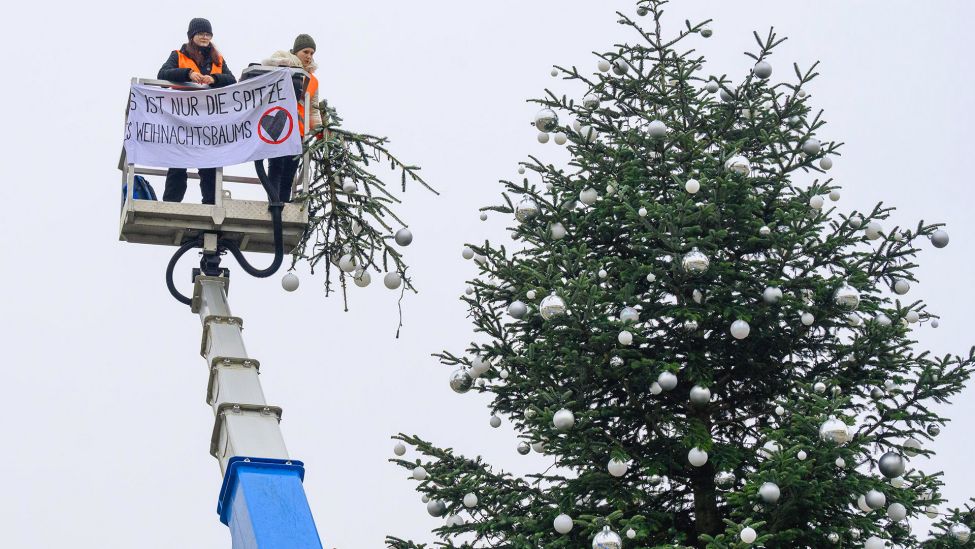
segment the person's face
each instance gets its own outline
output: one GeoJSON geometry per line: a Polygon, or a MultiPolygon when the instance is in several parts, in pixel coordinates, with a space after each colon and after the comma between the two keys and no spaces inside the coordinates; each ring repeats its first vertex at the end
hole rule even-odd
{"type": "Polygon", "coordinates": [[[300,59],[302,63],[306,65],[310,63],[313,59],[315,51],[314,49],[309,47],[310,48],[305,48],[296,52],[296,56],[300,59]]]}
{"type": "Polygon", "coordinates": [[[209,47],[213,34],[205,32],[194,34],[193,39],[193,43],[200,47],[209,47]]]}

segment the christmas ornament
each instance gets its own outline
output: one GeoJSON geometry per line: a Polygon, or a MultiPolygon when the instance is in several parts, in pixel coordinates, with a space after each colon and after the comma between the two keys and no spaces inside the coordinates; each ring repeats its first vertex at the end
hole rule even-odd
{"type": "Polygon", "coordinates": [[[897,488],[901,488],[905,485],[905,481],[903,477],[899,476],[894,478],[890,480],[890,484],[894,487],[897,488]]]}
{"type": "Polygon", "coordinates": [[[653,382],[650,387],[650,391],[652,395],[658,395],[662,392],[662,388],[658,382],[653,382]]]}
{"type": "Polygon", "coordinates": [[[536,441],[538,442],[533,442],[531,445],[531,449],[537,453],[544,453],[545,449],[545,445],[544,441],[536,441]]]}
{"type": "Polygon", "coordinates": [[[565,534],[572,530],[573,524],[571,517],[565,514],[559,514],[554,520],[553,525],[556,532],[560,534],[565,534]]]}
{"type": "Polygon", "coordinates": [[[350,273],[356,269],[356,264],[355,260],[351,254],[345,254],[340,258],[339,263],[339,267],[342,271],[346,273],[350,273]]]}
{"type": "Polygon", "coordinates": [[[635,308],[626,306],[622,309],[619,315],[620,322],[629,323],[633,323],[638,322],[639,318],[639,312],[635,308]]]}
{"type": "Polygon", "coordinates": [[[648,273],[646,276],[646,280],[651,283],[655,281],[657,279],[656,278],[655,274],[651,273],[648,273]]]}
{"type": "Polygon", "coordinates": [[[285,291],[292,292],[296,290],[299,286],[299,280],[296,274],[292,272],[288,272],[283,276],[281,281],[282,287],[285,291]]]}
{"type": "Polygon", "coordinates": [[[835,462],[836,467],[841,468],[845,468],[846,464],[844,459],[841,457],[839,457],[835,460],[834,464],[835,462]]]}
{"type": "Polygon", "coordinates": [[[825,383],[821,382],[816,382],[813,387],[813,389],[816,393],[821,394],[825,392],[826,388],[826,387],[825,383]]]}
{"type": "Polygon", "coordinates": [[[782,298],[783,294],[780,288],[774,287],[767,287],[763,292],[763,300],[767,303],[773,304],[778,302],[782,298]]]}
{"type": "Polygon", "coordinates": [[[395,455],[398,456],[402,456],[406,453],[406,449],[405,445],[401,442],[397,442],[394,446],[393,450],[395,455]]]}
{"type": "Polygon", "coordinates": [[[528,310],[527,305],[523,302],[519,300],[516,300],[509,305],[508,310],[509,315],[516,319],[521,319],[527,314],[528,310]]]}
{"type": "Polygon", "coordinates": [[[443,515],[446,511],[446,505],[443,501],[437,500],[430,500],[427,504],[426,508],[428,513],[434,517],[439,517],[443,515]]]}
{"type": "Polygon", "coordinates": [[[458,393],[462,394],[468,392],[471,388],[473,384],[473,378],[470,373],[466,368],[458,368],[451,374],[449,382],[451,389],[458,393]]]}
{"type": "Polygon", "coordinates": [[[361,287],[367,287],[371,282],[371,276],[369,272],[364,270],[360,268],[353,275],[353,281],[356,286],[361,287]]]}
{"type": "Polygon", "coordinates": [[[532,199],[528,197],[524,197],[515,207],[515,216],[518,221],[524,222],[534,217],[538,214],[539,210],[538,204],[532,199]]]}
{"type": "Polygon", "coordinates": [[[356,192],[357,188],[356,183],[350,180],[346,180],[343,185],[343,191],[347,194],[352,194],[356,192]]]}
{"type": "Polygon", "coordinates": [[[501,424],[501,419],[497,416],[492,416],[489,421],[490,425],[494,428],[498,428],[501,424]]]}
{"type": "Polygon", "coordinates": [[[592,549],[622,549],[622,541],[619,535],[615,532],[611,530],[609,526],[604,526],[602,531],[593,538],[592,549]]]}
{"type": "Polygon", "coordinates": [[[690,194],[696,194],[700,189],[700,182],[695,179],[689,179],[685,184],[685,190],[690,194]]]}
{"type": "Polygon", "coordinates": [[[878,313],[875,318],[875,322],[879,325],[885,327],[890,326],[892,322],[890,318],[886,315],[882,313],[878,313]]]}
{"type": "Polygon", "coordinates": [[[608,274],[606,270],[604,269],[600,269],[597,274],[599,278],[603,279],[607,278],[608,274]]]}
{"type": "Polygon", "coordinates": [[[838,543],[840,539],[840,535],[835,532],[830,532],[827,537],[828,540],[832,543],[838,543]]]}
{"type": "Polygon", "coordinates": [[[744,527],[740,533],[740,537],[741,541],[747,544],[753,543],[757,538],[757,533],[753,528],[749,527],[744,527]]]}
{"type": "Polygon", "coordinates": [[[388,272],[384,277],[384,285],[389,289],[395,289],[399,287],[402,281],[401,273],[395,272],[388,272]]]}
{"type": "Polygon", "coordinates": [[[821,150],[821,144],[818,140],[814,138],[810,138],[803,143],[801,148],[804,153],[808,155],[814,155],[818,154],[821,150]]]}
{"type": "Polygon", "coordinates": [[[538,142],[542,144],[546,144],[549,141],[550,137],[548,133],[544,132],[539,132],[536,137],[538,142]]]}
{"type": "Polygon", "coordinates": [[[556,129],[558,125],[558,116],[551,108],[543,108],[537,112],[534,118],[534,126],[541,132],[550,132],[556,129]]]}
{"type": "Polygon", "coordinates": [[[562,132],[558,132],[553,135],[553,139],[556,145],[564,145],[567,141],[567,135],[562,132]]]}
{"type": "Polygon", "coordinates": [[[749,324],[745,321],[740,319],[735,321],[731,324],[730,331],[731,335],[736,339],[740,340],[746,338],[750,332],[750,328],[749,324]]]}
{"type": "Polygon", "coordinates": [[[816,210],[820,210],[824,205],[824,200],[822,196],[816,196],[810,197],[809,203],[810,207],[816,210]]]}
{"type": "Polygon", "coordinates": [[[711,397],[711,392],[707,387],[703,387],[699,385],[695,385],[690,392],[690,402],[697,406],[703,406],[709,404],[711,397]]]}
{"type": "Polygon", "coordinates": [[[528,443],[524,442],[520,442],[517,447],[517,452],[522,455],[527,455],[530,451],[530,446],[528,443]]]}
{"type": "Polygon", "coordinates": [[[579,199],[584,205],[590,206],[594,204],[598,198],[598,194],[596,190],[592,188],[587,188],[580,192],[579,199]]]}
{"type": "Polygon", "coordinates": [[[647,209],[643,207],[641,207],[638,211],[638,215],[641,217],[646,217],[648,213],[647,209]]]}
{"type": "Polygon", "coordinates": [[[800,450],[797,454],[797,459],[801,461],[805,461],[806,460],[808,456],[806,452],[802,450],[800,450]]]}
{"type": "Polygon", "coordinates": [[[469,247],[464,247],[462,251],[462,257],[465,259],[469,260],[473,258],[475,254],[473,250],[469,247]]]}
{"type": "Polygon", "coordinates": [[[537,295],[535,290],[529,290],[526,294],[526,298],[530,300],[534,300],[535,299],[537,295]]]}
{"type": "Polygon", "coordinates": [[[773,454],[778,453],[781,449],[780,445],[776,441],[770,440],[765,443],[761,449],[757,452],[759,456],[767,459],[772,457],[773,454]]]}
{"type": "Polygon", "coordinates": [[[941,431],[941,427],[935,424],[932,424],[927,426],[926,431],[930,436],[934,437],[939,435],[941,431]]]}
{"type": "Polygon", "coordinates": [[[780,489],[775,483],[769,482],[765,482],[760,487],[758,492],[760,496],[765,503],[776,503],[780,497],[780,489]]]}
{"type": "Polygon", "coordinates": [[[857,500],[857,506],[862,512],[867,513],[872,512],[872,509],[867,505],[866,500],[864,495],[860,495],[857,500]]]}
{"type": "Polygon", "coordinates": [[[874,510],[882,508],[886,503],[886,496],[881,492],[877,490],[869,490],[865,495],[865,502],[870,508],[874,510]]]}
{"type": "Polygon", "coordinates": [[[668,129],[665,123],[659,120],[652,120],[647,127],[647,132],[650,137],[658,139],[667,136],[668,129]]]}
{"type": "Polygon", "coordinates": [[[469,493],[464,496],[463,501],[464,506],[469,508],[473,508],[477,505],[478,501],[477,495],[473,493],[469,493]]]}
{"type": "Polygon", "coordinates": [[[724,102],[731,102],[735,99],[731,92],[723,88],[719,89],[719,95],[720,99],[724,102]]]}
{"type": "Polygon", "coordinates": [[[905,506],[900,503],[896,502],[888,506],[887,512],[887,516],[892,520],[896,522],[900,521],[905,519],[907,515],[907,511],[905,506]]]}
{"type": "Polygon", "coordinates": [[[839,192],[840,191],[834,190],[830,192],[828,196],[829,196],[830,200],[835,202],[839,200],[841,196],[839,192]]]}
{"type": "Polygon", "coordinates": [[[908,457],[913,457],[917,455],[923,444],[918,440],[914,438],[907,438],[902,445],[904,455],[908,457]]]}
{"type": "Polygon", "coordinates": [[[488,217],[487,213],[482,212],[479,216],[479,219],[482,221],[486,221],[488,217]]]}
{"type": "Polygon", "coordinates": [[[662,390],[668,391],[673,390],[676,386],[678,382],[677,376],[671,372],[665,371],[659,374],[657,382],[662,390]]]}
{"type": "Polygon", "coordinates": [[[802,324],[806,326],[812,325],[815,321],[815,316],[808,312],[803,312],[800,318],[802,324]]]}
{"type": "Polygon", "coordinates": [[[700,32],[702,37],[707,38],[711,37],[713,33],[712,29],[708,27],[703,27],[700,32]]]}
{"type": "Polygon", "coordinates": [[[556,429],[564,431],[572,427],[575,420],[574,415],[570,410],[563,408],[556,412],[553,417],[553,423],[556,429]]]}
{"type": "Polygon", "coordinates": [[[819,432],[821,439],[841,446],[850,441],[852,437],[850,430],[846,423],[838,419],[834,416],[830,416],[820,427],[819,432]]]}
{"type": "Polygon", "coordinates": [[[681,262],[683,269],[692,276],[704,273],[709,268],[709,259],[694,246],[691,251],[684,255],[681,262]]]}
{"type": "Polygon", "coordinates": [[[626,530],[626,537],[629,539],[634,539],[636,536],[636,531],[631,528],[626,530]]]}
{"type": "Polygon", "coordinates": [[[835,291],[833,295],[834,303],[839,307],[845,310],[850,311],[857,309],[860,301],[860,295],[858,290],[852,286],[845,283],[835,291]]]}
{"type": "Polygon", "coordinates": [[[875,387],[871,389],[871,397],[875,400],[879,400],[883,398],[884,394],[883,390],[879,387],[875,387]]]}
{"type": "Polygon", "coordinates": [[[587,94],[583,99],[583,105],[586,109],[590,109],[590,110],[598,108],[600,102],[599,97],[595,94],[587,94]]]}
{"type": "Polygon", "coordinates": [[[578,131],[579,135],[588,142],[592,142],[596,136],[596,132],[592,127],[588,126],[581,126],[578,131]]]}
{"type": "Polygon", "coordinates": [[[613,457],[608,463],[607,467],[608,471],[612,476],[617,477],[621,477],[627,472],[628,468],[628,463],[617,459],[613,457]]]}
{"type": "Polygon", "coordinates": [[[553,291],[550,295],[544,298],[541,302],[539,308],[539,312],[544,319],[549,320],[557,316],[564,314],[566,310],[566,305],[563,299],[560,297],[553,291]]]}
{"type": "Polygon", "coordinates": [[[730,157],[726,162],[724,166],[727,171],[743,176],[749,176],[751,169],[751,165],[749,161],[746,157],[739,155],[730,157]]]}
{"type": "Polygon", "coordinates": [[[905,472],[905,463],[903,458],[895,452],[887,452],[882,455],[878,462],[878,467],[881,473],[888,479],[900,476],[905,472]]]}
{"type": "Polygon", "coordinates": [[[416,466],[412,471],[412,476],[415,480],[420,481],[425,480],[428,476],[427,471],[421,466],[416,466]]]}
{"type": "Polygon", "coordinates": [[[934,505],[930,505],[925,508],[925,514],[930,518],[936,518],[939,514],[938,507],[934,505]]]}
{"type": "Polygon", "coordinates": [[[777,406],[774,410],[775,414],[779,416],[783,416],[786,412],[785,408],[782,406],[777,406]]]}
{"type": "Polygon", "coordinates": [[[556,222],[550,226],[550,232],[552,239],[559,240],[565,237],[566,233],[564,226],[560,223],[556,222]]]}
{"type": "Polygon", "coordinates": [[[933,245],[937,248],[943,248],[947,246],[949,242],[949,236],[947,232],[941,229],[938,229],[933,232],[930,238],[933,245]]]}
{"type": "Polygon", "coordinates": [[[933,328],[938,328],[940,324],[940,323],[938,319],[933,319],[931,322],[932,329],[933,328]]]}
{"type": "Polygon", "coordinates": [[[719,85],[717,81],[711,80],[705,84],[705,90],[709,93],[716,93],[719,89],[719,85]]]}
{"type": "Polygon", "coordinates": [[[633,336],[631,332],[623,330],[618,335],[618,340],[621,345],[628,346],[632,344],[633,340],[633,336]]]}
{"type": "Polygon", "coordinates": [[[615,367],[619,367],[623,365],[624,363],[623,359],[621,357],[617,356],[613,356],[610,360],[610,365],[615,367]]]}
{"type": "Polygon", "coordinates": [[[764,61],[759,61],[753,68],[753,72],[757,77],[762,79],[766,79],[770,77],[772,73],[772,66],[768,62],[764,61]]]}
{"type": "Polygon", "coordinates": [[[882,231],[882,227],[879,223],[875,222],[870,222],[864,230],[864,233],[868,240],[873,240],[878,239],[881,235],[882,231]]]}
{"type": "Polygon", "coordinates": [[[911,310],[907,312],[903,318],[910,324],[917,323],[920,319],[919,312],[911,310]]]}
{"type": "Polygon", "coordinates": [[[600,72],[608,72],[611,67],[610,62],[604,59],[600,59],[597,64],[597,67],[600,72]]]}
{"type": "Polygon", "coordinates": [[[475,357],[472,362],[470,372],[473,377],[477,377],[482,375],[488,371],[491,367],[491,363],[488,359],[483,359],[480,357],[475,357]]]}
{"type": "Polygon", "coordinates": [[[949,534],[953,537],[958,541],[963,544],[968,542],[970,538],[971,532],[970,528],[966,525],[962,523],[954,523],[949,529],[949,534]]]}
{"type": "Polygon", "coordinates": [[[629,71],[629,65],[622,59],[618,59],[613,62],[613,71],[617,76],[621,76],[625,74],[629,71]]]}
{"type": "Polygon", "coordinates": [[[684,321],[683,326],[684,331],[688,332],[692,332],[698,329],[698,322],[692,319],[684,321]]]}
{"type": "Polygon", "coordinates": [[[411,231],[407,228],[402,228],[396,232],[394,238],[397,244],[401,246],[407,246],[411,243],[413,239],[413,235],[411,231]]]}
{"type": "Polygon", "coordinates": [[[864,545],[865,549],[883,549],[887,547],[886,543],[883,539],[876,536],[872,536],[867,539],[864,545]]]}
{"type": "Polygon", "coordinates": [[[691,465],[696,467],[700,467],[704,465],[708,460],[708,456],[707,452],[699,448],[695,447],[690,450],[688,454],[688,460],[691,465]]]}
{"type": "Polygon", "coordinates": [[[909,292],[911,287],[909,281],[903,279],[899,279],[894,282],[893,290],[899,295],[903,295],[909,292]]]}
{"type": "Polygon", "coordinates": [[[728,471],[720,471],[715,476],[715,484],[720,488],[728,488],[734,485],[736,478],[734,474],[728,471]]]}
{"type": "Polygon", "coordinates": [[[697,304],[701,304],[703,300],[703,293],[696,289],[692,291],[692,298],[697,304]]]}

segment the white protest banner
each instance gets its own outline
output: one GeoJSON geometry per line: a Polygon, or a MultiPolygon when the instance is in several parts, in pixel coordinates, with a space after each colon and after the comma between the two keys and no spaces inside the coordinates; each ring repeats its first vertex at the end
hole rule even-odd
{"type": "Polygon", "coordinates": [[[125,132],[124,146],[128,163],[165,168],[206,168],[236,165],[259,159],[299,155],[301,151],[301,139],[297,115],[296,95],[289,70],[280,69],[233,85],[220,88],[196,90],[175,90],[137,84],[131,86],[125,132]]]}

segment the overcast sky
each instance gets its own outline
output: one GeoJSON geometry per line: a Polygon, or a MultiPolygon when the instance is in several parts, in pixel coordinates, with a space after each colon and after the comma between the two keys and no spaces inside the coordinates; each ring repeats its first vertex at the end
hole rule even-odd
{"type": "MultiPolygon", "coordinates": [[[[348,128],[389,135],[395,153],[418,165],[442,196],[411,190],[402,211],[416,238],[407,253],[420,294],[405,299],[403,336],[396,341],[396,295],[379,284],[352,291],[350,313],[336,296],[325,299],[318,280],[302,272],[302,286],[294,295],[282,292],[278,279],[252,280],[233,264],[232,309],[245,320],[247,351],[262,362],[262,382],[270,403],[284,407],[283,431],[292,456],[308,464],[305,486],[325,547],[378,548],[387,532],[425,542],[440,521],[430,518],[403,472],[387,462],[394,432],[412,432],[517,472],[536,471],[546,460],[516,455],[516,437],[506,428],[490,429],[483,397],[451,393],[446,369],[429,356],[442,348],[462,352],[472,333],[458,297],[475,269],[459,256],[463,243],[503,236],[508,219],[477,220],[477,208],[497,200],[499,178],[510,178],[528,153],[560,161],[566,154],[554,144],[539,145],[528,123],[536,109],[524,100],[563,86],[548,74],[553,63],[595,70],[594,51],[636,38],[615,23],[614,9],[633,10],[632,1],[380,1],[307,3],[173,1],[162,4],[131,2],[17,3],[0,23],[8,56],[2,93],[8,127],[18,130],[2,136],[6,165],[2,222],[4,360],[2,382],[6,413],[0,423],[0,464],[7,475],[0,504],[0,545],[7,548],[50,547],[152,549],[229,547],[229,534],[214,512],[221,478],[208,449],[213,414],[204,399],[208,373],[199,352],[200,320],[167,294],[162,274],[173,249],[118,242],[119,173],[115,169],[121,144],[123,108],[130,76],[153,77],[171,50],[183,43],[188,19],[200,15],[213,21],[214,39],[234,71],[290,45],[297,32],[311,33],[317,41],[322,94],[341,111],[348,128]]],[[[920,219],[947,222],[952,244],[940,251],[926,246],[913,297],[923,298],[943,318],[941,328],[916,331],[922,346],[938,353],[966,352],[975,339],[970,328],[974,306],[972,232],[973,71],[971,29],[975,8],[970,2],[845,1],[785,2],[682,0],[673,4],[669,28],[713,16],[714,37],[693,44],[710,59],[709,70],[738,80],[752,64],[740,53],[755,46],[750,32],[771,27],[791,38],[773,56],[774,77],[792,78],[791,62],[805,66],[821,59],[820,76],[810,87],[813,105],[826,109],[825,137],[846,143],[832,173],[844,188],[840,207],[866,209],[879,200],[899,207],[896,221],[913,225],[920,219]]],[[[954,420],[936,441],[939,456],[929,470],[945,471],[948,497],[958,505],[975,492],[971,483],[972,391],[966,391],[948,413],[954,420]]],[[[189,260],[176,279],[189,292],[189,260]]]]}

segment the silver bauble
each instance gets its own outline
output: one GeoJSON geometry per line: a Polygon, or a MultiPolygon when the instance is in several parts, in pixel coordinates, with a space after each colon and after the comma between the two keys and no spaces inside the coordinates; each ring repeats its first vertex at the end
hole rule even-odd
{"type": "Polygon", "coordinates": [[[830,542],[833,543],[837,543],[840,541],[840,537],[838,533],[834,532],[830,532],[827,537],[830,542]]]}
{"type": "Polygon", "coordinates": [[[883,538],[876,536],[871,536],[865,541],[864,545],[864,549],[886,549],[887,545],[883,538]]]}
{"type": "Polygon", "coordinates": [[[580,192],[579,199],[582,203],[588,206],[593,205],[597,201],[598,197],[598,193],[595,189],[591,188],[587,188],[580,192]]]}
{"type": "Polygon", "coordinates": [[[847,284],[844,284],[836,290],[833,295],[834,304],[847,311],[855,310],[858,306],[860,301],[860,295],[857,289],[847,284]]]}
{"type": "Polygon", "coordinates": [[[571,531],[573,524],[572,518],[568,515],[563,513],[556,516],[553,522],[553,526],[556,532],[560,534],[565,534],[571,531]]]}
{"type": "Polygon", "coordinates": [[[711,392],[707,387],[703,387],[699,385],[695,385],[690,392],[690,401],[693,405],[700,406],[707,405],[711,399],[711,392]]]}
{"type": "Polygon", "coordinates": [[[895,452],[887,452],[881,456],[878,462],[878,467],[880,471],[885,477],[889,479],[901,476],[905,472],[906,465],[903,457],[895,452]]]}
{"type": "Polygon", "coordinates": [[[402,456],[406,453],[406,449],[405,445],[401,442],[397,442],[394,446],[394,454],[397,456],[402,456]]]}
{"type": "Polygon", "coordinates": [[[464,247],[462,251],[462,257],[465,259],[469,260],[473,258],[475,254],[475,252],[469,247],[464,247]]]}
{"type": "Polygon", "coordinates": [[[748,336],[750,332],[750,328],[749,324],[745,321],[740,319],[735,321],[731,324],[730,331],[731,335],[736,339],[743,339],[748,336]]]}
{"type": "Polygon", "coordinates": [[[629,465],[626,461],[619,460],[614,458],[609,461],[607,465],[607,469],[610,474],[615,477],[621,477],[627,472],[629,465]]]}
{"type": "Polygon", "coordinates": [[[388,272],[384,277],[384,285],[389,289],[395,289],[399,287],[402,281],[402,276],[397,272],[388,272]]]}
{"type": "Polygon", "coordinates": [[[547,320],[565,314],[566,309],[566,305],[563,299],[553,292],[553,293],[543,299],[539,306],[539,311],[542,317],[547,320]]]}
{"type": "Polygon", "coordinates": [[[711,28],[707,27],[703,27],[700,31],[702,37],[707,38],[711,37],[713,35],[713,31],[711,28]]]}
{"type": "Polygon", "coordinates": [[[818,140],[814,138],[810,138],[802,144],[802,152],[808,155],[814,155],[818,154],[821,150],[821,144],[818,140]]]}
{"type": "Polygon", "coordinates": [[[706,255],[701,252],[695,247],[691,251],[684,255],[681,261],[682,267],[688,274],[695,275],[701,274],[707,271],[710,261],[706,255]]]}
{"type": "Polygon", "coordinates": [[[908,457],[913,457],[917,455],[923,444],[918,440],[914,438],[907,438],[902,445],[904,455],[908,457]]]}
{"type": "Polygon", "coordinates": [[[933,232],[931,236],[931,241],[933,245],[937,248],[943,248],[947,246],[949,242],[949,236],[947,232],[941,229],[939,229],[933,232]]]}
{"type": "Polygon", "coordinates": [[[683,325],[683,329],[687,332],[693,332],[697,330],[699,326],[698,321],[692,319],[684,321],[683,325]]]}
{"type": "Polygon", "coordinates": [[[903,279],[899,279],[894,282],[893,288],[894,292],[899,295],[903,295],[909,292],[911,287],[910,282],[903,279]]]}
{"type": "Polygon", "coordinates": [[[575,420],[574,415],[570,410],[563,408],[556,412],[553,417],[553,423],[557,430],[566,430],[572,427],[575,420]]]}
{"type": "Polygon", "coordinates": [[[508,310],[509,315],[516,319],[521,319],[528,313],[528,308],[526,304],[520,300],[516,300],[509,305],[508,310]]]}
{"type": "Polygon", "coordinates": [[[622,549],[622,541],[619,535],[608,526],[604,526],[602,531],[596,534],[591,545],[593,549],[622,549]]]}
{"type": "Polygon", "coordinates": [[[450,386],[453,391],[463,394],[469,391],[473,385],[474,378],[471,375],[467,368],[457,368],[451,375],[449,381],[450,386]]]}
{"type": "Polygon", "coordinates": [[[708,453],[704,450],[697,447],[693,447],[688,453],[688,460],[691,465],[695,467],[700,467],[706,464],[709,458],[708,453]]]}
{"type": "Polygon", "coordinates": [[[886,496],[882,492],[875,490],[870,490],[864,495],[867,506],[874,510],[882,508],[886,505],[886,496]]]}
{"type": "Polygon", "coordinates": [[[709,80],[705,85],[705,90],[710,93],[714,93],[718,91],[720,87],[717,81],[709,80]]]}
{"type": "Polygon", "coordinates": [[[831,416],[820,426],[819,433],[822,440],[839,445],[843,445],[850,441],[852,436],[848,425],[835,417],[831,416]]]}
{"type": "Polygon", "coordinates": [[[941,431],[940,426],[935,424],[931,424],[927,426],[926,431],[930,436],[934,437],[939,435],[941,431]]]}
{"type": "Polygon", "coordinates": [[[954,523],[949,529],[949,534],[962,544],[966,543],[969,541],[971,534],[971,529],[966,525],[962,523],[954,523]]]}
{"type": "Polygon", "coordinates": [[[292,272],[287,272],[284,276],[281,281],[282,287],[285,291],[291,292],[295,291],[299,286],[299,279],[296,274],[292,272]]]}
{"type": "Polygon", "coordinates": [[[498,428],[501,424],[502,423],[501,419],[497,416],[492,416],[489,421],[489,424],[494,428],[498,428]]]}
{"type": "Polygon", "coordinates": [[[525,197],[515,206],[515,216],[518,221],[525,222],[536,216],[539,212],[539,206],[534,200],[529,197],[525,197]]]}
{"type": "Polygon", "coordinates": [[[598,107],[600,103],[599,96],[593,93],[585,95],[582,101],[583,106],[587,109],[594,109],[598,107]]]}
{"type": "Polygon", "coordinates": [[[413,239],[413,235],[411,231],[407,228],[402,228],[396,232],[394,238],[397,244],[401,246],[407,246],[411,243],[413,239]]]}
{"type": "Polygon", "coordinates": [[[731,472],[727,471],[721,471],[716,474],[714,480],[717,487],[725,489],[729,488],[734,485],[736,479],[735,475],[731,472]]]}
{"type": "Polygon", "coordinates": [[[733,94],[726,89],[722,87],[719,91],[719,95],[720,99],[724,102],[731,102],[735,99],[733,94]]]}
{"type": "Polygon", "coordinates": [[[765,503],[775,503],[779,500],[781,492],[779,487],[775,483],[769,482],[765,482],[760,487],[758,492],[760,496],[765,503]]]}
{"type": "Polygon", "coordinates": [[[537,112],[534,118],[535,128],[542,132],[550,132],[558,127],[558,116],[552,109],[544,108],[537,112]]]}
{"type": "Polygon", "coordinates": [[[774,287],[767,287],[763,292],[763,300],[767,303],[773,304],[778,302],[783,296],[781,289],[774,287]]]}
{"type": "Polygon", "coordinates": [[[339,260],[338,266],[343,272],[348,273],[352,273],[356,268],[356,261],[354,257],[350,254],[344,254],[339,260]]]}
{"type": "Polygon", "coordinates": [[[522,455],[527,455],[530,451],[530,445],[526,442],[520,442],[517,447],[517,452],[522,455]]]}
{"type": "Polygon", "coordinates": [[[469,493],[464,496],[463,501],[464,506],[469,508],[473,508],[477,505],[478,501],[477,495],[473,493],[469,493]]]}
{"type": "Polygon", "coordinates": [[[363,269],[358,269],[353,275],[353,281],[356,286],[361,287],[367,287],[371,282],[371,276],[369,272],[363,269]]]}
{"type": "Polygon", "coordinates": [[[751,165],[748,159],[741,155],[731,156],[726,162],[724,166],[726,170],[739,175],[748,176],[751,171],[751,165]]]}
{"type": "Polygon", "coordinates": [[[755,76],[762,79],[766,79],[770,77],[772,73],[772,66],[768,62],[764,61],[759,61],[753,68],[753,72],[755,76]]]}
{"type": "Polygon", "coordinates": [[[907,515],[907,510],[905,506],[899,502],[895,502],[888,506],[887,513],[888,518],[896,522],[898,522],[905,519],[907,515]]]}
{"type": "Polygon", "coordinates": [[[443,515],[446,511],[446,505],[443,501],[439,500],[432,500],[427,503],[426,509],[429,514],[434,517],[439,517],[443,515]]]}
{"type": "Polygon", "coordinates": [[[875,387],[871,389],[871,397],[875,400],[879,400],[885,397],[884,390],[879,387],[875,387]]]}
{"type": "Polygon", "coordinates": [[[677,377],[673,372],[665,371],[659,374],[657,382],[663,390],[668,391],[673,390],[677,385],[678,381],[677,377]]]}
{"type": "Polygon", "coordinates": [[[659,120],[652,120],[647,127],[648,134],[651,138],[655,138],[657,139],[662,138],[667,136],[668,129],[665,123],[659,120]]]}
{"type": "Polygon", "coordinates": [[[626,306],[622,309],[619,315],[620,321],[627,323],[633,323],[638,322],[639,318],[639,312],[635,308],[626,306]]]}

